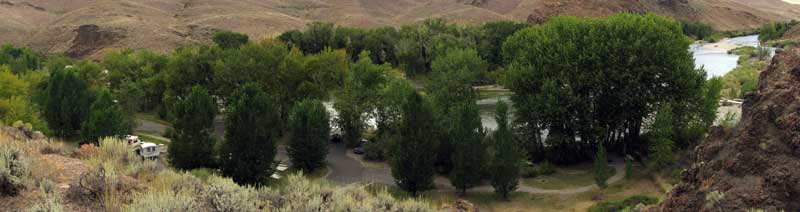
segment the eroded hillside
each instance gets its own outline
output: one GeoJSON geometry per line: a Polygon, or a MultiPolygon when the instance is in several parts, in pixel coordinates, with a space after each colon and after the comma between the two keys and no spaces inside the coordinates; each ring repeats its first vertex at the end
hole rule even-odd
{"type": "Polygon", "coordinates": [[[651,12],[683,19],[702,20],[721,30],[730,30],[754,28],[766,22],[800,17],[800,6],[787,4],[779,0],[622,0],[605,1],[583,0],[228,0],[224,1],[208,0],[81,0],[67,1],[45,0],[1,0],[0,6],[0,42],[33,48],[39,51],[51,53],[66,53],[77,57],[102,55],[104,49],[119,48],[149,49],[167,51],[181,45],[205,42],[215,30],[229,30],[246,33],[255,38],[269,37],[288,30],[301,28],[312,21],[325,21],[347,26],[395,26],[431,18],[442,18],[451,22],[467,24],[501,20],[512,20],[542,22],[555,15],[602,16],[620,12],[631,12],[638,13],[651,12]]]}
{"type": "Polygon", "coordinates": [[[744,103],[742,119],[734,129],[726,130],[719,128],[712,131],[708,139],[694,151],[695,163],[684,173],[682,182],[675,187],[657,211],[746,211],[752,209],[762,209],[768,211],[800,211],[800,154],[800,100],[800,49],[796,49],[778,53],[767,70],[761,73],[758,90],[748,95],[744,103]]]}

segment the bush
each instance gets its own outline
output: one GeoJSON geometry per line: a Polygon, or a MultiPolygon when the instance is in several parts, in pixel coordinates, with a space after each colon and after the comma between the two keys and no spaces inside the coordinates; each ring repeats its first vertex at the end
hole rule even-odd
{"type": "Polygon", "coordinates": [[[387,155],[387,143],[392,141],[381,139],[372,141],[366,142],[363,146],[365,153],[364,158],[371,161],[384,161],[388,158],[387,155]]]}
{"type": "Polygon", "coordinates": [[[100,150],[97,146],[90,144],[84,144],[79,147],[79,148],[74,150],[73,155],[75,157],[82,159],[86,159],[94,157],[99,157],[100,153],[101,154],[100,150]]]}
{"type": "Polygon", "coordinates": [[[136,196],[132,204],[131,204],[126,207],[126,211],[137,212],[166,212],[177,211],[182,212],[199,211],[203,211],[201,205],[193,198],[197,193],[180,192],[182,193],[159,192],[156,193],[148,192],[136,196]]]}
{"type": "Polygon", "coordinates": [[[100,140],[100,154],[98,159],[102,161],[112,161],[120,163],[126,165],[133,161],[139,161],[142,159],[134,153],[130,146],[126,142],[119,139],[113,138],[105,138],[100,140]]]}
{"type": "Polygon", "coordinates": [[[64,147],[63,143],[58,142],[46,141],[34,141],[36,142],[40,142],[39,152],[42,154],[63,154],[64,152],[64,147]]]}
{"type": "Polygon", "coordinates": [[[522,168],[520,171],[521,177],[526,178],[534,178],[538,176],[539,174],[539,172],[537,168],[531,165],[524,165],[526,166],[522,166],[522,168]]]}
{"type": "Polygon", "coordinates": [[[173,139],[175,137],[175,133],[173,129],[171,128],[165,128],[167,129],[163,132],[162,136],[166,138],[173,139]]]}
{"type": "Polygon", "coordinates": [[[13,144],[0,144],[0,196],[16,196],[25,186],[29,176],[29,172],[24,153],[19,147],[13,144]]]}
{"type": "Polygon", "coordinates": [[[555,169],[554,165],[552,165],[549,161],[545,161],[539,165],[538,170],[538,174],[541,175],[551,175],[555,173],[556,172],[555,169]]]}
{"type": "Polygon", "coordinates": [[[609,212],[626,211],[631,209],[635,207],[640,204],[645,205],[650,205],[658,203],[659,200],[657,198],[646,196],[641,195],[637,195],[625,199],[622,201],[611,201],[601,202],[594,205],[587,211],[592,212],[609,212]]]}
{"type": "Polygon", "coordinates": [[[40,188],[40,198],[42,198],[29,208],[28,207],[27,212],[59,212],[63,211],[63,207],[58,193],[53,182],[48,180],[46,180],[41,183],[40,188]]]}
{"type": "Polygon", "coordinates": [[[105,162],[100,164],[96,167],[82,174],[76,181],[71,184],[67,194],[68,198],[88,204],[98,203],[104,211],[115,211],[122,208],[123,204],[133,201],[134,193],[140,189],[135,181],[125,176],[119,176],[112,162],[105,162]]]}
{"type": "Polygon", "coordinates": [[[259,211],[259,206],[263,206],[262,205],[257,197],[257,191],[251,187],[243,186],[239,186],[229,178],[223,178],[214,176],[209,181],[209,185],[205,193],[205,203],[211,211],[221,212],[234,211],[247,212],[251,211],[254,212],[259,211]]]}

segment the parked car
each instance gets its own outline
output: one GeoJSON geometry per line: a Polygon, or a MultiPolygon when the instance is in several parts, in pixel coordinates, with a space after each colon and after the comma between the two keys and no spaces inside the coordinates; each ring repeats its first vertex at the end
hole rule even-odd
{"type": "Polygon", "coordinates": [[[365,152],[363,147],[359,146],[360,147],[356,147],[353,149],[353,153],[360,155],[364,154],[365,152]]]}

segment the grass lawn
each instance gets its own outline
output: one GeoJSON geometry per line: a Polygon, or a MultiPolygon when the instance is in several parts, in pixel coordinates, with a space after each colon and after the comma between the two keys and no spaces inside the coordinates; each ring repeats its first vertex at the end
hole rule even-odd
{"type": "MultiPolygon", "coordinates": [[[[547,176],[541,175],[534,178],[527,178],[521,179],[523,184],[534,187],[544,189],[561,189],[576,188],[595,184],[593,169],[592,170],[591,164],[580,164],[580,165],[564,168],[557,168],[556,173],[547,176]]],[[[612,176],[617,172],[613,167],[609,167],[610,176],[612,176]]]]}
{"type": "Polygon", "coordinates": [[[168,145],[170,142],[157,137],[154,137],[155,134],[154,133],[144,132],[137,132],[136,134],[139,136],[142,141],[147,142],[158,144],[161,144],[168,145]]]}
{"type": "Polygon", "coordinates": [[[161,124],[166,126],[171,127],[171,123],[168,122],[157,117],[156,115],[147,113],[136,113],[135,116],[135,118],[145,120],[156,123],[161,124]]]}
{"type": "MultiPolygon", "coordinates": [[[[604,189],[577,194],[566,195],[550,194],[532,194],[516,192],[512,194],[509,200],[504,200],[500,198],[493,193],[471,192],[468,190],[466,196],[460,196],[460,193],[455,193],[451,191],[443,192],[428,191],[421,194],[420,198],[429,202],[433,205],[437,207],[444,204],[451,204],[460,199],[464,199],[469,201],[478,207],[481,212],[506,212],[529,211],[555,212],[558,211],[570,211],[583,212],[593,205],[605,201],[618,201],[636,195],[644,195],[663,199],[664,195],[659,186],[651,180],[648,174],[638,169],[634,169],[634,177],[630,180],[623,180],[604,189]]],[[[412,198],[406,193],[394,186],[378,185],[369,185],[369,190],[376,191],[384,188],[397,198],[412,198]]]]}
{"type": "Polygon", "coordinates": [[[498,97],[509,96],[513,93],[511,91],[507,90],[487,90],[479,89],[478,92],[478,99],[484,99],[498,97]]]}

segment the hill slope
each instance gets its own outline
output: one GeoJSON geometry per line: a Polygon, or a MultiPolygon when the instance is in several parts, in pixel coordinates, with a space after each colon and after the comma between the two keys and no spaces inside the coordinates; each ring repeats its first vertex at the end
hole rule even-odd
{"type": "Polygon", "coordinates": [[[695,163],[684,173],[682,181],[671,192],[657,211],[745,211],[751,209],[763,209],[767,211],[800,211],[800,148],[800,81],[800,48],[777,53],[770,67],[761,73],[758,91],[747,96],[743,108],[743,113],[740,123],[732,130],[715,129],[704,143],[695,149],[695,163]]]}
{"type": "Polygon", "coordinates": [[[765,22],[790,19],[800,17],[800,6],[787,4],[779,0],[615,0],[607,1],[585,0],[74,0],[68,1],[46,0],[0,0],[0,43],[9,43],[30,47],[43,52],[56,53],[66,52],[75,57],[101,54],[103,49],[119,47],[125,47],[166,51],[177,46],[207,41],[213,31],[224,29],[246,33],[255,38],[269,37],[290,29],[298,29],[313,21],[324,21],[349,26],[395,26],[431,18],[442,18],[455,23],[471,24],[500,20],[513,20],[539,22],[556,15],[600,16],[621,12],[651,12],[683,19],[701,20],[712,24],[716,29],[727,30],[754,28],[765,22]]]}

